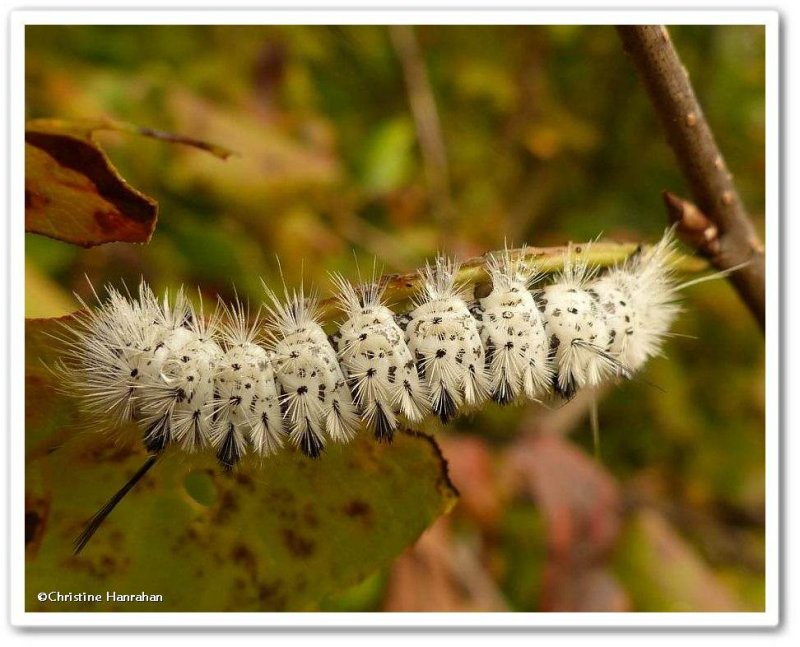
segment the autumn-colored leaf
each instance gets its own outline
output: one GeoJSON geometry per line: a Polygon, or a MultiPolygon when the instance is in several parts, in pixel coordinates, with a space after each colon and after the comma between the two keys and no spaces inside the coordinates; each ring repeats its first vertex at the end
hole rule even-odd
{"type": "Polygon", "coordinates": [[[385,611],[419,612],[428,611],[508,611],[508,606],[486,567],[481,562],[475,547],[457,539],[452,531],[449,518],[441,518],[425,532],[417,543],[394,562],[388,584],[384,607],[385,611]]]}
{"type": "Polygon", "coordinates": [[[497,523],[502,511],[502,505],[491,451],[487,442],[480,437],[469,435],[451,435],[444,436],[440,441],[443,451],[448,458],[450,477],[460,493],[459,509],[487,529],[492,529],[497,523]]]}
{"type": "Polygon", "coordinates": [[[129,185],[120,175],[92,135],[97,130],[114,130],[133,133],[200,148],[224,159],[232,153],[224,148],[189,138],[106,119],[75,121],[40,119],[26,123],[26,175],[25,180],[26,230],[85,247],[111,242],[143,243],[149,241],[157,220],[158,206],[155,200],[129,185]]]}
{"type": "Polygon", "coordinates": [[[607,558],[616,541],[619,530],[621,505],[619,488],[612,476],[593,460],[561,437],[541,434],[527,434],[517,443],[510,454],[511,468],[518,470],[529,492],[541,508],[546,520],[548,532],[548,556],[542,583],[542,611],[625,611],[629,604],[627,596],[607,566],[607,558]]]}
{"type": "Polygon", "coordinates": [[[127,443],[82,424],[71,399],[56,392],[52,377],[39,360],[52,361],[48,334],[57,329],[55,320],[34,320],[27,323],[26,434],[30,439],[26,469],[26,533],[27,539],[26,608],[33,611],[144,610],[171,611],[294,610],[311,608],[327,595],[355,584],[405,549],[438,517],[453,507],[456,494],[447,476],[446,463],[432,438],[417,432],[399,432],[391,445],[379,444],[365,431],[351,445],[330,445],[320,460],[311,460],[289,449],[262,462],[247,461],[231,475],[220,471],[211,452],[189,455],[174,450],[165,454],[114,511],[79,557],[72,554],[72,542],[86,521],[142,464],[146,454],[137,442],[127,443]],[[163,603],[127,604],[105,600],[101,603],[57,604],[37,601],[36,592],[49,590],[133,593],[146,592],[165,596],[163,603]]]}

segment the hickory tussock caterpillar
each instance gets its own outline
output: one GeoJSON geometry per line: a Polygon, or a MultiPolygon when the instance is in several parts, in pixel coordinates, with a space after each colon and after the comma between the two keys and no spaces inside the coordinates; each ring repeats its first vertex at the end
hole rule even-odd
{"type": "Polygon", "coordinates": [[[426,385],[419,377],[414,360],[391,310],[382,303],[383,290],[377,282],[356,287],[341,276],[336,275],[332,278],[338,289],[337,299],[346,318],[333,339],[343,371],[347,377],[356,403],[366,424],[372,428],[378,440],[390,442],[398,422],[396,414],[401,414],[411,422],[420,422],[431,408],[426,385]]]}
{"type": "Polygon", "coordinates": [[[401,417],[416,423],[432,412],[445,422],[464,408],[478,405],[489,396],[501,403],[559,395],[571,397],[576,389],[616,377],[627,377],[660,351],[679,308],[676,303],[679,291],[697,282],[726,275],[719,273],[678,285],[672,267],[676,252],[673,231],[669,229],[659,243],[604,272],[588,267],[586,247],[570,247],[556,281],[539,287],[535,270],[509,250],[488,257],[486,268],[492,283],[491,291],[467,307],[464,290],[456,284],[458,264],[441,256],[418,273],[422,285],[410,314],[395,315],[385,304],[381,280],[357,286],[334,276],[344,320],[331,345],[317,318],[318,299],[284,289],[284,299],[268,290],[266,345],[259,344],[263,326],[258,314],[251,320],[243,306],[220,304],[208,318],[190,304],[180,289],[174,298],[158,299],[144,282],[135,297],[109,287],[106,300],[75,314],[60,338],[66,348],[56,370],[65,390],[78,398],[84,410],[116,423],[135,421],[152,456],[89,522],[75,545],[79,552],[103,520],[170,445],[189,452],[212,447],[223,470],[231,470],[248,450],[262,458],[280,450],[286,437],[307,456],[318,457],[327,441],[350,442],[363,420],[380,440],[389,441],[401,417]]]}
{"type": "Polygon", "coordinates": [[[439,255],[432,265],[428,264],[420,273],[422,281],[422,294],[416,297],[415,308],[403,321],[406,342],[415,359],[420,376],[426,383],[431,393],[432,409],[444,423],[448,422],[463,405],[475,406],[488,397],[488,380],[486,375],[484,349],[475,323],[464,300],[463,290],[456,285],[457,262],[439,255]]]}
{"type": "Polygon", "coordinates": [[[489,256],[487,268],[492,284],[492,289],[488,296],[479,299],[471,309],[476,320],[485,352],[491,397],[500,404],[507,404],[522,395],[532,400],[546,393],[551,385],[554,371],[552,366],[543,318],[529,289],[540,278],[535,269],[526,265],[523,260],[525,247],[521,258],[514,260],[507,249],[503,253],[489,256]]]}
{"type": "Polygon", "coordinates": [[[291,441],[309,457],[318,457],[326,442],[325,435],[337,442],[349,442],[357,432],[359,419],[353,400],[335,353],[322,328],[315,318],[317,299],[313,296],[306,300],[302,288],[299,292],[284,290],[285,302],[281,302],[274,292],[266,289],[271,305],[267,307],[271,317],[269,333],[272,344],[275,373],[281,392],[281,402],[291,441]]]}

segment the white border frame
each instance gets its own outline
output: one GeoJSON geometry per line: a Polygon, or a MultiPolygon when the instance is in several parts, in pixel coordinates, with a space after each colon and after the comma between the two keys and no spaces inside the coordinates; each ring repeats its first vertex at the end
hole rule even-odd
{"type": "Polygon", "coordinates": [[[27,612],[24,608],[24,536],[12,520],[24,518],[24,406],[24,344],[10,344],[9,512],[10,516],[10,620],[13,625],[28,627],[293,627],[314,628],[359,626],[386,629],[409,627],[503,627],[507,628],[594,627],[776,627],[780,624],[779,575],[780,540],[779,377],[779,182],[780,174],[779,127],[779,16],[777,11],[694,11],[462,10],[288,9],[227,11],[207,10],[39,10],[13,10],[9,22],[9,104],[10,232],[10,286],[9,341],[24,339],[24,233],[22,223],[24,211],[24,30],[26,25],[55,24],[413,24],[577,24],[596,25],[645,23],[684,24],[764,25],[766,40],[766,170],[766,266],[767,288],[766,313],[766,443],[765,447],[766,501],[766,588],[764,612],[734,613],[552,613],[524,612],[476,613],[312,613],[78,612],[27,612]]]}

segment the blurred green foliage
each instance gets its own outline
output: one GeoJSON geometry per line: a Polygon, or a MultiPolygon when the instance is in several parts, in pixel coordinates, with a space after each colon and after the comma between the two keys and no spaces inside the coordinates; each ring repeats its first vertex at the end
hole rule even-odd
{"type": "MultiPolygon", "coordinates": [[[[151,245],[110,244],[87,251],[31,235],[27,240],[29,303],[42,313],[42,295],[60,291],[50,314],[57,314],[70,290],[87,295],[86,274],[94,283],[148,280],[157,288],[199,284],[205,294],[261,300],[259,277],[278,285],[277,256],[290,286],[303,278],[327,291],[329,270],[356,278],[356,263],[368,273],[374,257],[385,271],[410,271],[441,247],[465,257],[503,246],[504,241],[545,245],[604,236],[627,240],[655,240],[665,228],[662,189],[690,196],[644,92],[611,27],[429,26],[414,28],[436,106],[447,160],[446,195],[435,195],[410,100],[402,59],[385,27],[224,26],[32,26],[27,28],[27,117],[85,118],[101,115],[216,142],[240,153],[224,162],[196,151],[111,133],[97,135],[125,179],[160,202],[160,220],[151,245]]],[[[764,344],[757,327],[730,287],[722,280],[688,290],[684,311],[664,352],[635,381],[614,387],[600,403],[601,461],[619,483],[627,508],[651,507],[663,513],[711,575],[742,608],[763,608],[764,542],[764,344]]],[[[764,29],[744,26],[678,26],[670,31],[747,207],[762,230],[764,202],[764,29]]],[[[510,609],[538,609],[544,549],[541,519],[527,497],[511,495],[491,533],[457,505],[457,534],[489,543],[482,553],[510,609]]],[[[491,407],[457,421],[452,433],[479,435],[497,460],[537,410],[491,407]]],[[[634,558],[613,560],[634,609],[656,608],[663,592],[641,591],[641,582],[659,585],[635,570],[651,554],[633,516],[622,543],[634,558]]],[[[379,609],[391,580],[389,567],[356,590],[322,605],[331,609],[379,609]]],[[[590,453],[594,450],[586,423],[579,423],[572,438],[590,453]]]]}

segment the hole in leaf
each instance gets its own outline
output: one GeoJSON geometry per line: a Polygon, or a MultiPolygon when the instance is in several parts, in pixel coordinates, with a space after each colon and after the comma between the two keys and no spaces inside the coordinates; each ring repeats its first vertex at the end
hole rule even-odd
{"type": "Polygon", "coordinates": [[[217,496],[217,488],[211,476],[207,471],[197,470],[193,470],[187,474],[184,480],[184,487],[187,493],[194,501],[203,506],[208,507],[212,506],[216,502],[217,496]]]}

